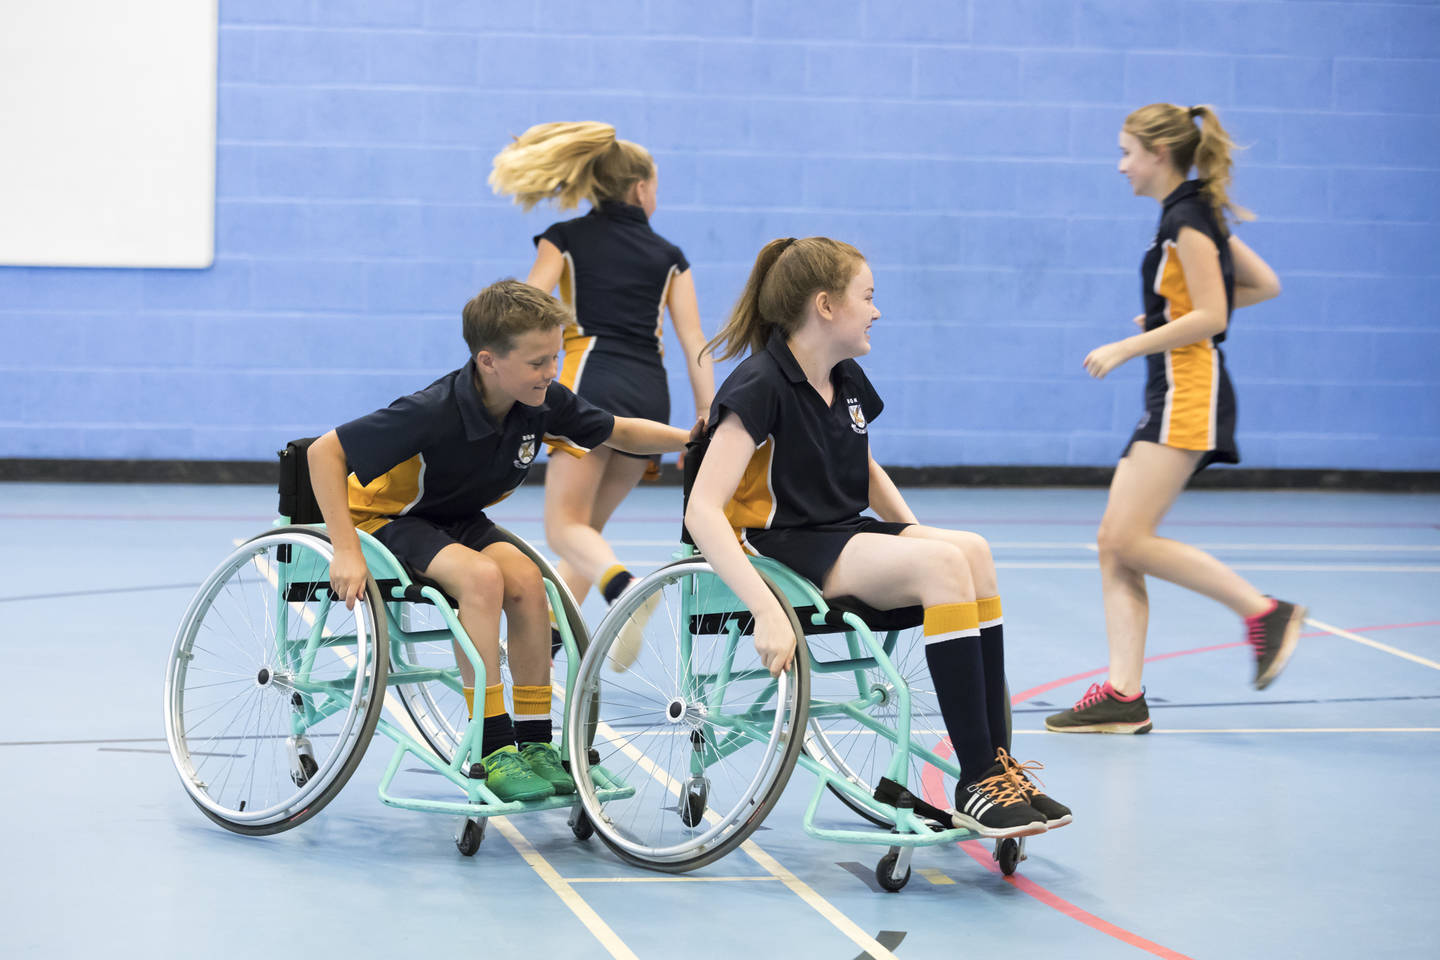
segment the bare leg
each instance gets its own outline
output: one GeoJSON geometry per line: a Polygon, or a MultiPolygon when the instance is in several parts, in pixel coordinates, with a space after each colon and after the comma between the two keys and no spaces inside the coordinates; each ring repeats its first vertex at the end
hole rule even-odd
{"type": "Polygon", "coordinates": [[[1156,576],[1221,602],[1244,618],[1266,611],[1270,603],[1239,575],[1203,550],[1154,534],[1158,526],[1190,478],[1201,454],[1142,441],[1133,444],[1128,455],[1117,465],[1097,539],[1110,653],[1110,683],[1121,695],[1133,695],[1140,690],[1148,615],[1148,598],[1143,577],[1156,576]]]}
{"type": "MultiPolygon", "coordinates": [[[[485,671],[487,685],[499,683],[499,623],[505,586],[502,570],[492,559],[468,547],[456,543],[447,546],[438,552],[424,572],[425,576],[438,582],[446,592],[457,600],[459,621],[480,655],[485,671]]],[[[475,687],[475,674],[472,664],[456,643],[455,651],[463,685],[475,687]]]]}
{"type": "Polygon", "coordinates": [[[562,557],[555,567],[577,602],[581,602],[595,579],[617,562],[616,555],[600,534],[613,511],[643,475],[646,461],[617,455],[601,447],[579,459],[560,453],[551,458],[547,467],[545,506],[546,537],[550,547],[562,557]]]}
{"type": "Polygon", "coordinates": [[[506,619],[507,649],[513,682],[518,685],[544,685],[550,683],[550,632],[546,596],[539,567],[510,543],[498,543],[487,546],[480,555],[490,560],[501,570],[504,584],[502,604],[506,619]]]}

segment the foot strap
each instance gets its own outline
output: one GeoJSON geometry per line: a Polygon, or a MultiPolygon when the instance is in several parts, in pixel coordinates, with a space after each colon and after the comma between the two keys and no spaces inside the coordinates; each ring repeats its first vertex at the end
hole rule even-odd
{"type": "Polygon", "coordinates": [[[946,827],[952,824],[950,813],[927,802],[891,779],[882,777],[874,791],[874,799],[900,809],[911,809],[919,815],[946,827]]]}

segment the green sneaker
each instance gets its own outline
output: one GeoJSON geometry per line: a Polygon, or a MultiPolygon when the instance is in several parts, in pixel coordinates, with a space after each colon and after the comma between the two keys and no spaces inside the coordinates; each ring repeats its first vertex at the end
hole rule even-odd
{"type": "Polygon", "coordinates": [[[519,754],[532,773],[548,782],[553,788],[556,795],[567,795],[575,793],[574,781],[561,764],[558,751],[554,745],[549,743],[532,742],[520,745],[519,754]]]}
{"type": "Polygon", "coordinates": [[[546,779],[536,775],[522,758],[515,745],[508,745],[494,751],[481,760],[486,772],[486,785],[501,800],[506,802],[537,800],[555,795],[556,790],[546,779]]]}

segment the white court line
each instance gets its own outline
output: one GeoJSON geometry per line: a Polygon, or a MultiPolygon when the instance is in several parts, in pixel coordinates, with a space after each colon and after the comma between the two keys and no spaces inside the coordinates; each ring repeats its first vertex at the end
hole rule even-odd
{"type": "MultiPolygon", "coordinates": [[[[1291,564],[1251,562],[1231,562],[1226,565],[1236,570],[1307,572],[1392,573],[1440,573],[1440,565],[1413,565],[1376,563],[1356,564],[1297,563],[1291,564]]],[[[995,566],[1001,569],[1035,569],[1039,570],[1098,569],[1098,561],[1046,562],[996,561],[995,566]]]]}
{"type": "Polygon", "coordinates": [[[1421,657],[1417,655],[1322,622],[1312,618],[1307,618],[1305,622],[1309,625],[1332,634],[1391,654],[1440,671],[1440,663],[1421,657]]]}

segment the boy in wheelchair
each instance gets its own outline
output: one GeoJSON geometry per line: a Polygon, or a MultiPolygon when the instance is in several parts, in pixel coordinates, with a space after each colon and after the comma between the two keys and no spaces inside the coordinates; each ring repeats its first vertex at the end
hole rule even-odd
{"type": "MultiPolygon", "coordinates": [[[[458,603],[458,617],[484,663],[482,762],[489,788],[504,801],[532,800],[575,791],[551,741],[550,626],[546,595],[538,566],[501,537],[483,511],[522,483],[541,443],[558,441],[586,451],[602,444],[633,454],[654,454],[682,449],[688,433],[650,420],[616,417],[577,397],[555,379],[567,309],[551,296],[515,280],[503,280],[483,290],[462,309],[463,333],[470,357],[465,366],[385,408],[328,431],[308,448],[310,479],[335,549],[329,581],[348,609],[363,594],[368,574],[356,528],[369,532],[410,568],[437,584],[458,603]],[[500,676],[499,631],[502,610],[506,619],[515,717],[507,713],[500,676]]],[[[474,669],[456,645],[456,655],[472,720],[474,711],[474,669]]]]}
{"type": "Polygon", "coordinates": [[[961,770],[952,815],[955,825],[992,838],[1024,836],[1071,823],[1071,810],[1040,792],[1023,767],[1008,755],[1001,607],[995,570],[987,542],[977,534],[921,526],[889,477],[870,455],[867,430],[884,406],[854,358],[869,353],[869,327],[880,315],[873,302],[873,274],[857,248],[825,237],[778,239],[764,246],[726,326],[706,348],[719,360],[750,352],[716,393],[709,417],[712,432],[686,508],[686,529],[718,575],[756,617],[753,642],[772,675],[787,668],[796,651],[791,622],[744,556],[747,550],[779,561],[819,585],[825,598],[850,596],[880,610],[918,604],[924,607],[925,654],[946,728],[961,770]],[[860,515],[869,507],[883,520],[860,515]]]}

